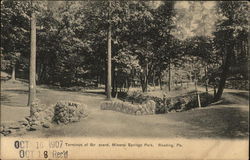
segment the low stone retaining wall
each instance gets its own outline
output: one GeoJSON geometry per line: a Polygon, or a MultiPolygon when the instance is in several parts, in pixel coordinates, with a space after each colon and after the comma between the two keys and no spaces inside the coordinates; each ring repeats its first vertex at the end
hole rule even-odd
{"type": "Polygon", "coordinates": [[[106,101],[101,104],[101,109],[104,110],[112,110],[124,113],[135,115],[146,115],[155,114],[156,103],[152,100],[150,100],[145,103],[141,105],[139,104],[132,104],[127,102],[117,101],[106,101]]]}
{"type": "Polygon", "coordinates": [[[87,107],[86,105],[81,104],[73,102],[63,101],[59,102],[54,105],[50,106],[47,106],[43,104],[41,104],[39,100],[35,100],[31,105],[31,109],[30,111],[32,116],[25,117],[23,120],[16,122],[12,122],[1,124],[0,129],[0,133],[6,136],[7,135],[19,132],[21,134],[27,131],[33,131],[38,130],[44,128],[49,128],[54,124],[52,123],[61,124],[67,124],[73,122],[77,122],[88,115],[86,111],[87,107]]]}
{"type": "MultiPolygon", "coordinates": [[[[30,130],[35,130],[41,127],[42,126],[46,127],[44,128],[48,128],[50,127],[52,122],[53,122],[54,110],[53,106],[47,106],[43,104],[41,104],[40,100],[36,99],[31,105],[31,115],[34,115],[24,118],[27,120],[28,124],[27,126],[28,126],[30,130]]],[[[26,123],[25,121],[24,123],[26,123]]]]}

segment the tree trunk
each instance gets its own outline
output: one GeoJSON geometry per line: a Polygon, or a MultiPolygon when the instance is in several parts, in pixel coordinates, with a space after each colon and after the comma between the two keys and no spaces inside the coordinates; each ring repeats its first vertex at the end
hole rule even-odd
{"type": "Polygon", "coordinates": [[[207,93],[208,91],[208,83],[207,78],[208,80],[207,75],[207,67],[206,65],[204,69],[205,73],[205,87],[207,93]]]}
{"type": "Polygon", "coordinates": [[[143,74],[141,77],[141,84],[142,90],[143,92],[147,92],[148,80],[148,63],[146,60],[146,65],[142,74],[143,74]]]}
{"type": "Polygon", "coordinates": [[[171,64],[169,59],[169,79],[168,86],[168,90],[171,91],[171,64]]]}
{"type": "Polygon", "coordinates": [[[154,89],[155,89],[155,71],[154,69],[153,74],[152,81],[154,89]]]}
{"type": "Polygon", "coordinates": [[[128,92],[131,84],[127,75],[126,80],[126,87],[127,91],[125,92],[128,92]]]}
{"type": "Polygon", "coordinates": [[[29,92],[28,105],[29,107],[34,100],[35,100],[36,94],[36,18],[35,13],[32,13],[31,16],[31,47],[30,58],[29,75],[29,92]]]}
{"type": "Polygon", "coordinates": [[[49,78],[47,74],[47,70],[48,70],[46,65],[43,65],[43,69],[40,77],[40,83],[44,83],[44,82],[48,81],[49,78]]]}
{"type": "Polygon", "coordinates": [[[12,67],[12,73],[11,80],[15,80],[15,64],[13,64],[12,67]]]}
{"type": "Polygon", "coordinates": [[[116,75],[117,73],[113,70],[115,70],[112,66],[112,73],[115,73],[113,74],[112,75],[112,94],[110,95],[114,96],[115,95],[115,91],[116,79],[116,75]]]}
{"type": "Polygon", "coordinates": [[[42,62],[40,62],[37,69],[38,73],[37,72],[39,81],[36,82],[40,84],[42,83],[43,66],[42,62]]]}
{"type": "Polygon", "coordinates": [[[217,92],[214,100],[217,101],[221,99],[222,94],[225,87],[227,76],[228,78],[230,63],[231,65],[231,56],[233,53],[233,43],[229,43],[226,47],[227,47],[225,51],[226,51],[225,54],[226,52],[225,63],[223,65],[223,69],[221,74],[219,83],[217,92]]]}
{"type": "Polygon", "coordinates": [[[216,86],[215,83],[213,87],[214,91],[214,100],[216,96],[216,86]]]}
{"type": "Polygon", "coordinates": [[[149,71],[148,60],[146,63],[146,68],[145,81],[145,92],[149,91],[148,90],[148,71],[149,73],[148,69],[149,71]]]}
{"type": "Polygon", "coordinates": [[[159,79],[160,90],[162,90],[163,89],[162,84],[162,79],[160,74],[159,79]]]}
{"type": "Polygon", "coordinates": [[[96,79],[96,86],[98,89],[99,85],[99,76],[97,72],[96,79]]]}
{"type": "Polygon", "coordinates": [[[141,83],[142,92],[144,92],[144,90],[145,86],[144,88],[145,83],[144,76],[142,75],[140,75],[140,79],[141,83]]]}
{"type": "Polygon", "coordinates": [[[218,90],[215,97],[215,101],[217,101],[221,99],[222,94],[225,87],[225,85],[227,77],[227,71],[228,73],[227,69],[223,69],[223,73],[222,73],[218,88],[218,90]]]}
{"type": "MultiPolygon", "coordinates": [[[[108,42],[108,46],[106,47],[108,47],[107,62],[107,85],[106,83],[107,87],[106,87],[107,89],[107,99],[110,100],[111,100],[111,53],[112,55],[111,50],[111,23],[109,23],[108,30],[107,38],[108,42]]],[[[111,4],[111,3],[109,0],[109,9],[111,4]]],[[[109,15],[108,19],[110,19],[110,12],[109,14],[108,17],[109,15]]]]}

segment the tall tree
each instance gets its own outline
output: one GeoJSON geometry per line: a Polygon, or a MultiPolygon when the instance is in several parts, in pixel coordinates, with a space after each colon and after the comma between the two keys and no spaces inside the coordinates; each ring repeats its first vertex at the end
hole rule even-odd
{"type": "MultiPolygon", "coordinates": [[[[247,36],[245,36],[249,33],[248,10],[248,2],[241,1],[241,2],[232,1],[228,1],[222,2],[224,1],[220,2],[219,3],[219,13],[221,13],[224,17],[224,18],[219,24],[217,27],[217,31],[215,34],[215,39],[217,43],[217,46],[223,54],[222,72],[221,72],[219,84],[217,93],[215,97],[215,100],[219,100],[221,98],[223,91],[225,87],[226,81],[230,74],[230,67],[236,59],[235,60],[236,54],[236,45],[238,41],[243,37],[243,41],[247,42],[247,36]]],[[[247,55],[247,53],[244,54],[247,55]]]]}
{"type": "Polygon", "coordinates": [[[112,70],[111,72],[112,63],[111,60],[112,56],[112,52],[111,39],[112,41],[111,33],[112,35],[111,30],[112,28],[110,19],[111,13],[111,7],[110,9],[111,5],[111,1],[107,2],[109,3],[108,14],[108,22],[109,20],[108,24],[107,37],[107,48],[108,46],[107,53],[107,82],[106,86],[107,84],[106,90],[107,88],[106,92],[108,101],[109,100],[111,100],[111,82],[112,80],[111,81],[112,75],[111,76],[112,72],[111,74],[112,70]]]}
{"type": "Polygon", "coordinates": [[[30,55],[30,59],[29,76],[29,92],[28,105],[29,107],[34,100],[35,100],[36,96],[36,15],[34,10],[32,10],[31,17],[31,40],[30,47],[31,45],[30,55]]]}

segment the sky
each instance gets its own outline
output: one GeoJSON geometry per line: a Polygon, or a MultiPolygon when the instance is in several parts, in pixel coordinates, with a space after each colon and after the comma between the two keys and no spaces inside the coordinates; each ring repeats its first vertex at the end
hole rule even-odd
{"type": "Polygon", "coordinates": [[[215,30],[215,24],[219,17],[217,16],[216,11],[217,3],[214,1],[177,1],[174,7],[176,12],[176,16],[173,18],[174,22],[177,27],[177,29],[172,32],[173,35],[180,39],[184,39],[189,38],[195,36],[212,36],[212,34],[215,30]]]}

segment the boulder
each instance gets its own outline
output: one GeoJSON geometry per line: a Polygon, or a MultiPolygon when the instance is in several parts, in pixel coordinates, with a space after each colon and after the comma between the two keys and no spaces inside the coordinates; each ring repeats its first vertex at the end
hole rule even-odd
{"type": "Polygon", "coordinates": [[[51,123],[44,123],[42,126],[45,128],[50,128],[51,127],[51,123]]]}
{"type": "Polygon", "coordinates": [[[137,112],[136,110],[136,115],[141,115],[142,114],[140,110],[138,110],[137,112]]]}

